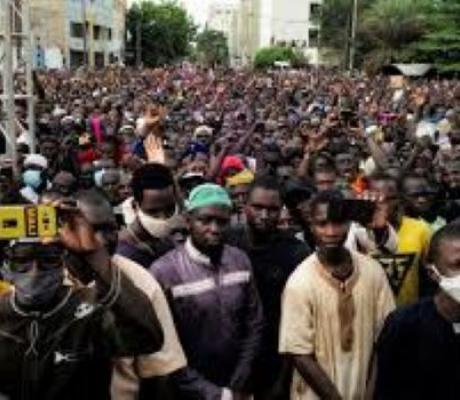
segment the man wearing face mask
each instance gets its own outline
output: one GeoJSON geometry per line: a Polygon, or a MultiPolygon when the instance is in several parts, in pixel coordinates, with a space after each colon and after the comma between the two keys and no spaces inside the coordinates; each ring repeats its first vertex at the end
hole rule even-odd
{"type": "Polygon", "coordinates": [[[350,223],[340,192],[326,191],[316,194],[311,203],[311,227],[317,246],[315,253],[298,266],[287,282],[283,297],[279,351],[291,358],[296,369],[292,386],[291,397],[301,400],[326,399],[361,399],[365,397],[375,339],[386,317],[395,307],[393,296],[384,271],[378,263],[370,258],[359,253],[347,250],[344,246],[350,223]]]}
{"type": "Polygon", "coordinates": [[[460,359],[458,355],[460,340],[460,223],[451,223],[440,230],[434,235],[431,242],[428,260],[431,264],[429,270],[432,278],[440,287],[434,298],[426,298],[411,306],[397,310],[389,316],[378,341],[377,352],[378,371],[374,398],[380,400],[398,400],[459,399],[458,382],[460,375],[460,359]]]}
{"type": "Polygon", "coordinates": [[[34,204],[38,204],[41,193],[48,187],[47,173],[48,163],[46,158],[39,154],[29,154],[24,161],[24,170],[22,174],[22,180],[24,185],[20,192],[21,195],[26,202],[34,204]]]}
{"type": "Polygon", "coordinates": [[[133,193],[136,218],[120,235],[120,239],[116,253],[129,259],[147,268],[158,258],[174,247],[169,238],[172,223],[178,212],[177,202],[178,198],[172,173],[168,168],[160,164],[145,164],[134,172],[131,184],[133,193]]]}
{"type": "Polygon", "coordinates": [[[59,240],[47,240],[46,244],[36,240],[22,239],[10,242],[2,272],[4,277],[14,286],[14,290],[0,297],[0,397],[5,396],[12,400],[44,399],[48,400],[96,398],[108,400],[113,357],[131,356],[156,351],[163,345],[163,335],[157,317],[145,295],[134,286],[111,260],[103,246],[101,238],[79,212],[67,209],[62,215],[65,221],[60,230],[59,240]],[[82,260],[86,270],[91,271],[95,283],[92,287],[70,286],[64,283],[65,252],[71,252],[82,260]]]}

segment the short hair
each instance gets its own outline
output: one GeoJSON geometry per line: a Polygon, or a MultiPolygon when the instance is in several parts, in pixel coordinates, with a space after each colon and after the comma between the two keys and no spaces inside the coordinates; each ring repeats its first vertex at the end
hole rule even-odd
{"type": "Polygon", "coordinates": [[[51,142],[57,144],[59,144],[59,138],[55,135],[53,135],[49,133],[48,133],[40,136],[39,141],[39,145],[42,145],[43,143],[47,143],[51,142]]]}
{"type": "Polygon", "coordinates": [[[272,176],[268,175],[262,175],[260,176],[256,176],[256,177],[252,183],[250,184],[248,193],[248,197],[250,197],[253,192],[257,189],[262,189],[267,190],[274,191],[278,192],[281,197],[282,190],[276,178],[272,176]]]}
{"type": "Polygon", "coordinates": [[[332,173],[337,175],[337,170],[334,166],[330,165],[325,165],[314,170],[312,174],[312,178],[313,177],[318,173],[332,173]]]}
{"type": "Polygon", "coordinates": [[[90,189],[77,191],[76,198],[79,203],[91,206],[100,206],[98,207],[107,206],[112,211],[112,207],[104,192],[97,188],[90,189]]]}
{"type": "Polygon", "coordinates": [[[312,198],[310,202],[310,210],[313,215],[315,209],[320,205],[327,204],[329,209],[328,213],[328,217],[331,221],[338,222],[345,222],[349,220],[348,213],[345,206],[345,198],[343,194],[338,190],[328,190],[316,193],[312,198]]]}
{"type": "Polygon", "coordinates": [[[409,180],[411,179],[416,180],[423,180],[427,182],[431,187],[437,191],[439,190],[439,185],[431,178],[433,177],[423,175],[415,172],[407,172],[400,177],[399,184],[399,190],[403,193],[405,192],[404,187],[405,183],[409,180]]]}
{"type": "Polygon", "coordinates": [[[317,168],[316,165],[317,160],[322,158],[322,159],[326,160],[326,165],[335,168],[335,162],[332,156],[328,153],[324,152],[320,152],[313,155],[309,161],[308,166],[308,170],[309,176],[313,176],[313,174],[317,168]]]}
{"type": "Polygon", "coordinates": [[[398,180],[393,176],[385,172],[375,172],[370,175],[368,179],[371,181],[392,181],[396,184],[398,184],[398,180]]]}
{"type": "Polygon", "coordinates": [[[440,247],[442,242],[447,241],[456,240],[460,240],[460,220],[455,221],[450,223],[439,230],[434,234],[431,240],[427,258],[427,263],[435,263],[439,259],[440,251],[439,253],[440,247]]]}
{"type": "Polygon", "coordinates": [[[171,186],[175,188],[173,174],[169,168],[161,164],[153,163],[149,163],[143,165],[134,172],[132,177],[131,186],[134,198],[137,203],[141,203],[143,198],[143,190],[162,190],[171,186]]]}

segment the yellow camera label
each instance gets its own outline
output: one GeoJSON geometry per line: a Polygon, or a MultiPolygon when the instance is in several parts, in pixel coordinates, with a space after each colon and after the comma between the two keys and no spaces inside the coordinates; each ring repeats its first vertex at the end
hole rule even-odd
{"type": "Polygon", "coordinates": [[[26,230],[26,224],[24,212],[24,207],[18,206],[6,206],[0,208],[0,239],[13,239],[18,238],[27,237],[26,230]]]}
{"type": "Polygon", "coordinates": [[[38,209],[38,216],[37,220],[38,222],[38,237],[52,237],[57,236],[57,216],[55,207],[45,206],[38,206],[37,211],[38,209]]]}
{"type": "Polygon", "coordinates": [[[7,240],[23,238],[54,237],[57,235],[57,216],[55,208],[48,206],[2,206],[0,209],[0,239],[5,239],[7,240]]]}

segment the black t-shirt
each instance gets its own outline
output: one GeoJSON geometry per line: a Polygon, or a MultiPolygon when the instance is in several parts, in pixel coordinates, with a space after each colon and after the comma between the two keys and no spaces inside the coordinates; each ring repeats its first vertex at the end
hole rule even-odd
{"type": "Polygon", "coordinates": [[[286,233],[280,231],[274,237],[267,241],[263,247],[253,247],[250,242],[246,227],[235,227],[228,234],[228,243],[245,251],[248,255],[252,265],[256,283],[263,306],[266,325],[266,329],[263,342],[262,357],[267,368],[272,373],[276,373],[276,367],[268,368],[272,361],[277,364],[278,337],[281,309],[281,298],[286,282],[290,275],[295,269],[311,252],[309,248],[305,243],[286,233]]]}
{"type": "Polygon", "coordinates": [[[416,304],[396,311],[388,317],[383,330],[378,341],[377,349],[378,353],[378,372],[375,398],[379,400],[428,400],[438,399],[447,400],[460,398],[460,333],[455,333],[454,325],[443,318],[438,312],[432,298],[423,300],[416,304]]]}

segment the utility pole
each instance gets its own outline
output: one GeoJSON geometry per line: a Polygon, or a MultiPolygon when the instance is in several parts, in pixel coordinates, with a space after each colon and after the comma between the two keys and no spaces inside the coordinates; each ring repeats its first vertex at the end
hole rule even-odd
{"type": "Polygon", "coordinates": [[[7,155],[12,159],[15,176],[18,175],[17,161],[16,140],[15,114],[14,95],[13,57],[12,18],[13,14],[12,5],[9,0],[2,0],[3,17],[4,17],[3,23],[4,29],[2,33],[3,51],[3,61],[2,76],[3,86],[2,105],[4,113],[4,124],[0,127],[7,143],[7,155]]]}
{"type": "Polygon", "coordinates": [[[35,126],[34,115],[34,99],[32,75],[33,66],[32,53],[32,39],[30,21],[30,0],[0,0],[0,49],[3,49],[3,54],[0,54],[0,73],[2,78],[3,88],[3,92],[0,96],[0,100],[2,105],[2,115],[0,117],[0,134],[4,135],[7,145],[7,155],[12,160],[14,172],[17,176],[19,172],[17,163],[16,136],[17,128],[20,128],[27,137],[32,152],[35,152],[35,139],[34,130],[35,126]],[[14,83],[15,79],[13,47],[18,45],[20,40],[23,44],[22,63],[24,67],[24,72],[26,80],[26,86],[24,92],[20,93],[15,93],[15,87],[14,83]],[[15,100],[26,100],[27,104],[27,127],[22,126],[20,121],[16,120],[15,113],[15,100]],[[21,20],[21,24],[12,24],[15,19],[21,20]],[[19,32],[12,28],[17,25],[20,25],[19,32]]]}
{"type": "MultiPolygon", "coordinates": [[[[36,148],[36,140],[34,132],[35,124],[34,90],[33,79],[33,44],[31,28],[30,13],[30,6],[28,5],[22,9],[22,20],[23,32],[25,33],[24,50],[23,60],[24,62],[26,78],[26,93],[28,94],[27,109],[27,122],[29,133],[29,138],[31,145],[31,152],[35,154],[36,148]]],[[[30,3],[30,0],[23,1],[23,6],[25,2],[30,3]]]]}
{"type": "Polygon", "coordinates": [[[358,18],[358,0],[352,0],[352,5],[351,28],[351,34],[349,54],[349,65],[348,65],[350,72],[353,71],[354,67],[355,56],[356,50],[356,37],[358,18]]]}

